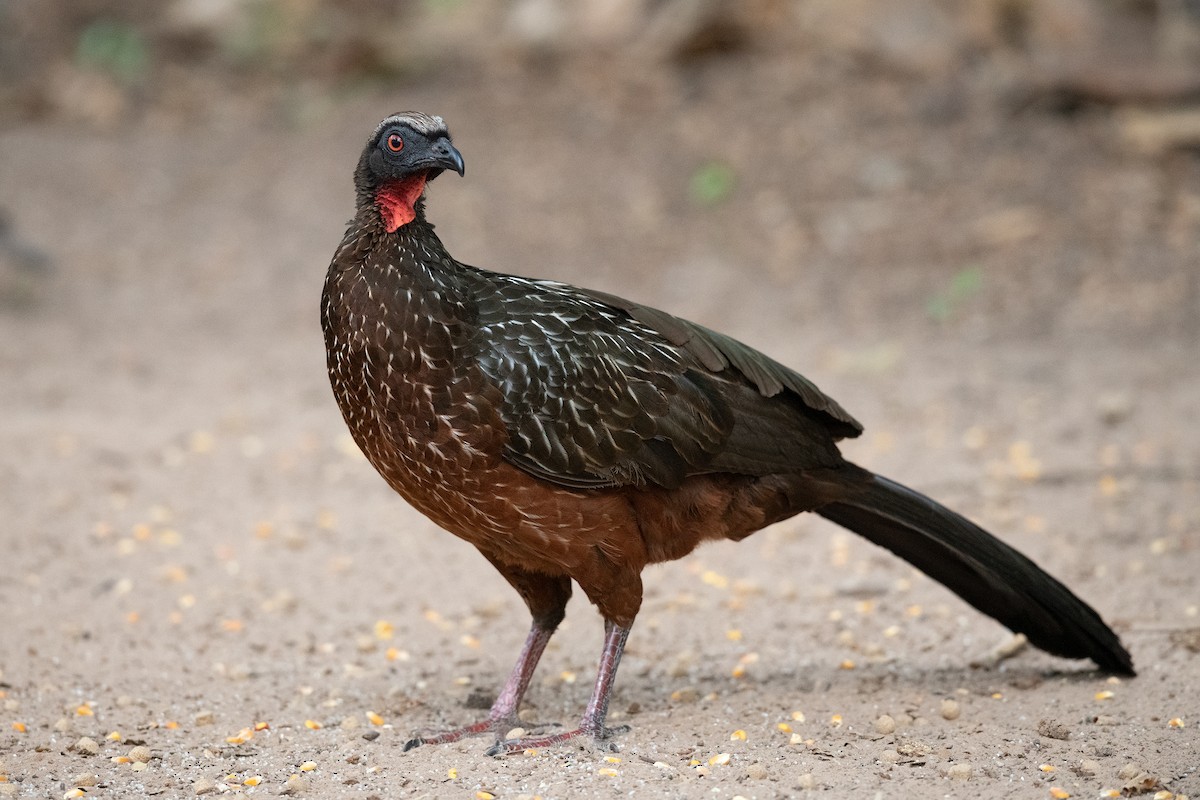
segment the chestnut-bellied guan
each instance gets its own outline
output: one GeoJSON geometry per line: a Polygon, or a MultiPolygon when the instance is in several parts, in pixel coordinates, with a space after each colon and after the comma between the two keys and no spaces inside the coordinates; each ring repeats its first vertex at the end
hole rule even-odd
{"type": "Polygon", "coordinates": [[[426,184],[448,168],[462,174],[465,166],[441,118],[412,112],[387,117],[369,138],[355,172],[357,211],[330,265],[323,292],[322,319],[332,390],[355,442],[391,487],[441,527],[473,544],[524,598],[533,623],[517,663],[486,719],[467,727],[412,739],[409,747],[491,732],[497,737],[492,753],[516,752],[587,736],[603,742],[613,733],[604,723],[617,666],[644,594],[640,574],[647,564],[681,558],[705,540],[743,538],[768,525],[809,510],[853,531],[913,564],[979,609],[1054,655],[1091,659],[1106,671],[1133,675],[1131,656],[1096,612],[1029,559],[963,517],[911,489],[843,460],[835,443],[860,434],[861,425],[806,378],[732,338],[680,318],[606,293],[486,271],[459,263],[448,253],[424,214],[426,184]],[[516,722],[518,706],[572,592],[573,580],[601,612],[606,633],[593,694],[577,729],[500,742],[516,722]]]}

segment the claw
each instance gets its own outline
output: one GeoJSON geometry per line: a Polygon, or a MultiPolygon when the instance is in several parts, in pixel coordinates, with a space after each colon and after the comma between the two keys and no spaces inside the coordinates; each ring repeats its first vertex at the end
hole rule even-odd
{"type": "Polygon", "coordinates": [[[528,750],[553,746],[590,735],[594,746],[605,752],[619,752],[619,747],[611,740],[613,736],[630,731],[629,726],[623,725],[595,731],[589,727],[581,727],[570,731],[546,735],[499,741],[485,752],[490,756],[501,756],[522,753],[528,750]]]}

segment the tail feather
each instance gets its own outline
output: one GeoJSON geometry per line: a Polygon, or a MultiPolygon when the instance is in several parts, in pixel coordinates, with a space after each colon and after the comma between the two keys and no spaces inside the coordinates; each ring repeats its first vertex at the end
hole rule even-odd
{"type": "Polygon", "coordinates": [[[1104,670],[1133,676],[1133,661],[1119,639],[1092,608],[1022,554],[963,517],[919,493],[883,477],[866,473],[868,480],[834,502],[817,509],[818,514],[899,555],[959,595],[971,605],[1015,631],[1025,634],[1031,643],[1048,652],[1070,658],[1090,658],[1104,670]]]}

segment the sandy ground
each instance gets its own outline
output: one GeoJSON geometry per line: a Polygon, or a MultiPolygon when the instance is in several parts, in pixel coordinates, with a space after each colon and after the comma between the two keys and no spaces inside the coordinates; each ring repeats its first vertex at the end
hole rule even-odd
{"type": "MultiPolygon", "coordinates": [[[[316,97],[224,105],[188,116],[153,116],[104,133],[54,119],[0,133],[0,199],[22,237],[50,255],[55,268],[36,291],[0,316],[0,797],[104,797],[293,794],[303,797],[786,797],[810,790],[840,797],[1096,797],[1106,789],[1200,795],[1200,425],[1198,258],[1200,167],[1194,158],[1153,160],[1124,153],[1103,113],[1068,118],[1000,110],[977,97],[884,78],[822,83],[750,58],[738,76],[702,72],[687,89],[533,79],[519,108],[486,79],[332,101],[316,97]],[[506,675],[528,625],[521,602],[473,550],[434,528],[388,491],[349,442],[326,385],[316,306],[326,265],[352,207],[350,173],[364,138],[382,115],[408,106],[446,115],[469,166],[432,186],[431,214],[450,249],[467,262],[585,284],[639,298],[733,333],[801,369],[867,424],[868,434],[847,448],[854,460],[925,490],[974,517],[1066,581],[1120,631],[1142,672],[1120,682],[1031,650],[996,666],[972,667],[1008,634],[896,559],[817,519],[799,519],[647,572],[647,598],[623,663],[610,720],[631,726],[616,755],[570,746],[499,760],[485,757],[486,739],[402,752],[414,730],[472,721],[506,675]],[[688,177],[712,157],[733,166],[731,195],[712,207],[689,201],[688,177]]],[[[526,708],[534,721],[572,722],[586,703],[602,626],[588,605],[576,598],[536,677],[526,708]]]]}

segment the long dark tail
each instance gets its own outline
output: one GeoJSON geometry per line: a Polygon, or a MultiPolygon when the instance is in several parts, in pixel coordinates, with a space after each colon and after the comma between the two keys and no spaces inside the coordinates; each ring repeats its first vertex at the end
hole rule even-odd
{"type": "Polygon", "coordinates": [[[1089,658],[1106,671],[1129,675],[1135,674],[1131,657],[1118,638],[1093,609],[1022,554],[963,517],[919,493],[883,477],[861,470],[865,482],[854,481],[854,487],[837,501],[819,508],[817,513],[900,556],[959,595],[971,605],[1015,631],[1025,634],[1031,643],[1048,652],[1070,658],[1089,658]]]}

